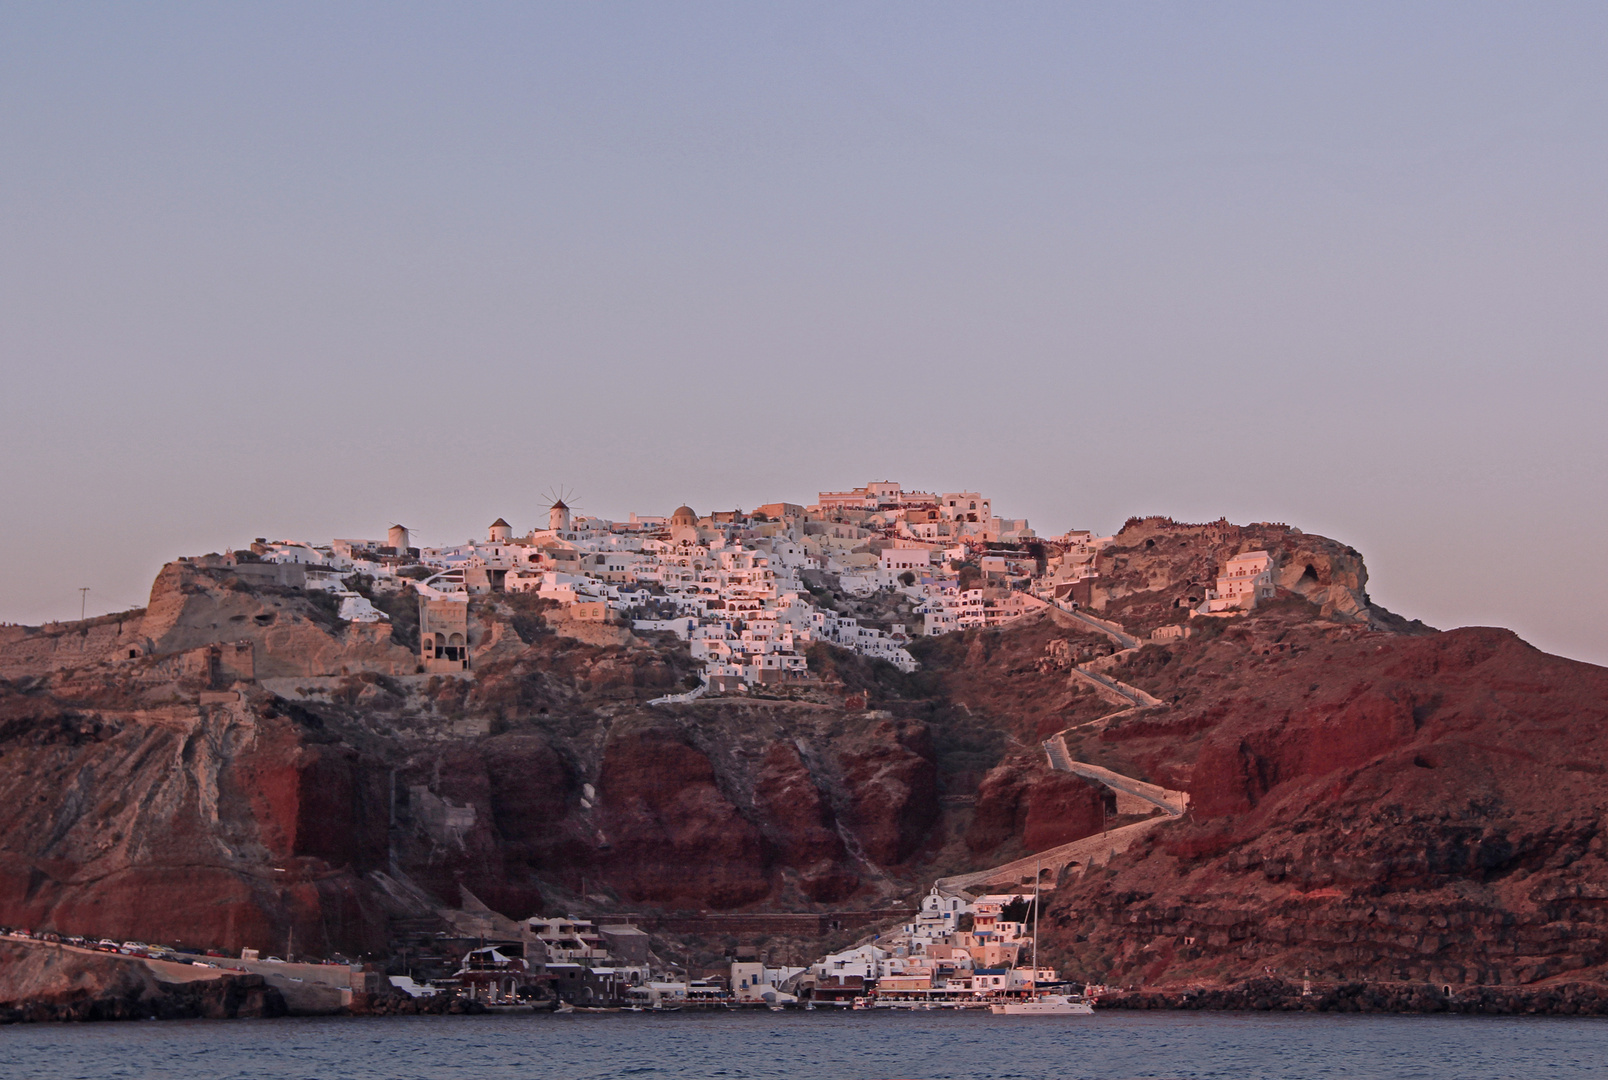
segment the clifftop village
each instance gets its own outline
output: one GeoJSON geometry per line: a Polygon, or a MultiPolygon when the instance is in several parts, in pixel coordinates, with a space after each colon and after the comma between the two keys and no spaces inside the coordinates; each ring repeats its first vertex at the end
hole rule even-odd
{"type": "MultiPolygon", "coordinates": [[[[636,515],[623,523],[574,514],[561,498],[548,507],[546,526],[520,535],[500,516],[489,525],[485,538],[445,547],[414,547],[406,526],[392,525],[385,540],[336,539],[327,544],[259,538],[246,550],[191,561],[221,563],[269,583],[329,592],[337,596],[342,620],[380,622],[386,615],[345,583],[353,574],[364,575],[376,591],[394,593],[411,586],[419,599],[419,670],[441,674],[473,670],[474,644],[466,601],[489,592],[530,593],[555,602],[569,619],[671,633],[688,644],[693,658],[703,664],[701,683],[690,696],[808,679],[807,646],[824,641],[911,672],[917,665],[907,648],[911,634],[936,635],[998,625],[1052,605],[1071,607],[1088,603],[1097,552],[1114,539],[1079,530],[1040,540],[1025,520],[996,516],[990,499],[978,492],[906,492],[898,482],[880,481],[846,491],[822,491],[812,506],[781,502],[702,515],[683,505],[666,517],[636,515]],[[841,593],[862,598],[884,591],[908,597],[919,623],[875,626],[833,612],[826,583],[841,593]]],[[[1257,551],[1231,559],[1195,614],[1235,613],[1273,595],[1273,565],[1268,553],[1257,551]]]]}
{"type": "MultiPolygon", "coordinates": [[[[576,514],[561,497],[551,502],[544,525],[519,535],[504,518],[491,522],[484,538],[444,547],[416,547],[404,525],[392,525],[385,539],[336,539],[326,544],[260,538],[244,550],[186,560],[202,566],[227,567],[248,582],[326,592],[344,621],[375,624],[388,618],[372,600],[416,593],[420,628],[417,673],[473,678],[476,643],[468,601],[490,593],[531,593],[554,604],[566,619],[676,635],[703,666],[698,686],[656,701],[669,704],[706,694],[745,694],[810,679],[807,648],[822,641],[912,671],[911,634],[936,635],[1000,625],[1051,606],[1087,619],[1098,551],[1114,541],[1082,530],[1040,539],[1025,519],[1000,517],[982,492],[911,492],[884,480],[845,491],[822,491],[811,506],[782,502],[704,514],[682,505],[667,516],[633,515],[624,523],[576,514]],[[874,598],[880,592],[902,599],[908,620],[872,626],[837,612],[834,597],[874,598]]],[[[740,950],[719,978],[695,978],[685,965],[651,954],[648,935],[632,922],[538,917],[517,923],[489,910],[457,913],[464,925],[422,941],[388,982],[417,999],[447,997],[516,1008],[543,1000],[558,1008],[656,1008],[693,1006],[979,1007],[1039,997],[1059,976],[1031,961],[1035,875],[993,880],[997,892],[935,884],[910,922],[802,967],[772,966],[751,950],[740,950]]],[[[293,956],[186,954],[141,943],[72,939],[66,945],[271,976],[289,996],[332,992],[342,1003],[383,977],[364,965],[293,963],[293,956]]],[[[1267,551],[1252,551],[1230,558],[1191,616],[1234,615],[1273,595],[1274,567],[1267,551]]],[[[1143,796],[1174,814],[1170,792],[1143,796]]],[[[1157,634],[1188,633],[1175,623],[1157,634]]]]}

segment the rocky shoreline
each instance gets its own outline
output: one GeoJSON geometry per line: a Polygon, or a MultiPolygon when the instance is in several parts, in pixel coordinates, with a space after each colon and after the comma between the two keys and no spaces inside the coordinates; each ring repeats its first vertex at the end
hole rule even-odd
{"type": "Polygon", "coordinates": [[[156,994],[144,988],[120,989],[98,994],[83,991],[0,1003],[0,1024],[40,1022],[164,1019],[229,1019],[268,1018],[288,1015],[285,999],[260,976],[246,975],[184,984],[158,983],[156,994]]]}
{"type": "MultiPolygon", "coordinates": [[[[265,1019],[299,1014],[288,1008],[282,995],[258,975],[243,975],[187,984],[158,984],[161,992],[155,995],[134,993],[50,997],[8,1002],[0,1006],[0,1025],[23,1023],[75,1022],[160,1019],[265,1019]]],[[[343,1013],[352,1016],[457,1015],[481,1014],[489,1011],[478,1001],[455,997],[413,998],[404,994],[354,995],[352,1006],[343,1013]]]]}
{"type": "Polygon", "coordinates": [[[1099,1009],[1259,1011],[1354,1013],[1587,1016],[1608,1016],[1608,983],[1571,983],[1541,988],[1482,986],[1453,988],[1422,983],[1348,983],[1314,988],[1307,994],[1301,984],[1273,978],[1251,980],[1232,987],[1160,991],[1116,992],[1099,998],[1099,1009]]]}
{"type": "Polygon", "coordinates": [[[332,1008],[301,993],[300,980],[275,980],[257,973],[210,971],[179,979],[164,976],[163,969],[179,967],[125,956],[88,952],[42,943],[0,940],[0,1025],[31,1022],[166,1019],[258,1019],[300,1015],[404,1015],[484,1012],[482,1003],[447,995],[419,999],[400,992],[351,992],[348,1004],[332,1008]]]}

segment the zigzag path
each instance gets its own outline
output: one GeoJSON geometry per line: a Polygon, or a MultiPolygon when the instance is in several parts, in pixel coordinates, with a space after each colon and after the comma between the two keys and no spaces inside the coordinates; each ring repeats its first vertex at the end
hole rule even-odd
{"type": "MultiPolygon", "coordinates": [[[[1084,870],[1102,864],[1157,827],[1180,817],[1188,806],[1188,793],[1169,789],[1072,758],[1064,737],[1069,728],[1042,742],[1051,769],[1070,772],[1110,788],[1119,795],[1119,811],[1151,808],[1163,814],[1075,841],[981,871],[938,879],[937,887],[948,890],[969,890],[977,886],[1016,886],[1032,883],[1034,874],[1049,870],[1053,882],[1067,866],[1079,866],[1084,870]]],[[[1167,704],[1142,690],[1104,675],[1073,665],[1068,680],[1093,685],[1098,693],[1121,708],[1078,727],[1103,726],[1118,717],[1146,709],[1168,708],[1167,704]]],[[[1126,652],[1138,648],[1138,641],[1116,624],[1086,616],[1057,602],[1057,610],[1111,637],[1126,652]]]]}

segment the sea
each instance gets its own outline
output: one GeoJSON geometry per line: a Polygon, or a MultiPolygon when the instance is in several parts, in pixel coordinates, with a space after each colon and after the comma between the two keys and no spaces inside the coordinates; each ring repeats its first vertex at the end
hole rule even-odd
{"type": "Polygon", "coordinates": [[[0,1026],[0,1076],[8,1080],[101,1080],[107,1078],[210,1080],[523,1080],[527,1078],[732,1078],[736,1080],[838,1080],[842,1078],[1106,1080],[1141,1078],[1224,1078],[1228,1080],[1463,1080],[1608,1078],[1608,1019],[1168,1012],[1110,1012],[1089,1017],[1004,1017],[983,1013],[815,1012],[528,1015],[194,1021],[145,1021],[0,1026]]]}

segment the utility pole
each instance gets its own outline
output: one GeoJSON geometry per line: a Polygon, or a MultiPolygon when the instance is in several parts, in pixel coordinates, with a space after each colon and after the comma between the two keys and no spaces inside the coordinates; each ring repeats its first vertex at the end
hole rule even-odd
{"type": "Polygon", "coordinates": [[[91,589],[88,587],[81,587],[79,590],[81,594],[81,617],[80,621],[84,621],[87,603],[87,593],[91,589]]]}

